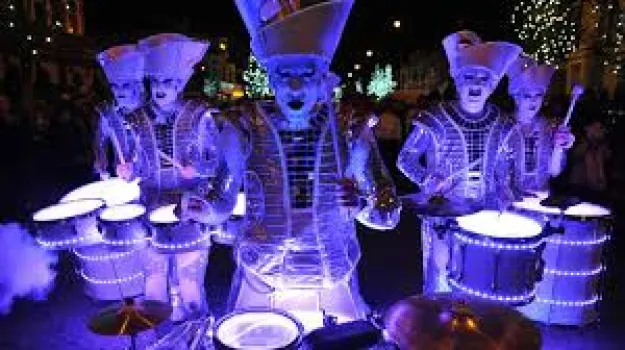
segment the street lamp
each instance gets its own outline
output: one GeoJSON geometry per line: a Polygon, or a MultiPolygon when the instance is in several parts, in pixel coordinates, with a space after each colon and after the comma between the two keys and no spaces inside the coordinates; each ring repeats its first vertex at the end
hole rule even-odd
{"type": "Polygon", "coordinates": [[[373,53],[373,51],[371,50],[367,50],[366,52],[366,56],[368,57],[372,57],[373,53]]]}
{"type": "Polygon", "coordinates": [[[352,78],[353,77],[353,73],[352,72],[348,72],[347,75],[348,78],[352,78]]]}
{"type": "Polygon", "coordinates": [[[400,28],[401,26],[401,21],[399,20],[395,20],[393,23],[394,28],[400,28]]]}
{"type": "Polygon", "coordinates": [[[359,70],[361,68],[360,64],[355,64],[354,67],[355,70],[359,70]]]}

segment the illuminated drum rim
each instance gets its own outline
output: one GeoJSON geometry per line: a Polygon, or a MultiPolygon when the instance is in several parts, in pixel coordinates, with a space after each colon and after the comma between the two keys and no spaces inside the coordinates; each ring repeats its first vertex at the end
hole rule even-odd
{"type": "Polygon", "coordinates": [[[537,237],[542,233],[543,229],[537,221],[511,212],[505,212],[501,213],[493,210],[484,210],[477,213],[457,218],[459,227],[468,232],[492,238],[511,239],[519,239],[537,237]]]}
{"type": "Polygon", "coordinates": [[[554,207],[547,207],[540,204],[541,198],[527,198],[522,201],[512,203],[513,207],[529,211],[543,213],[541,214],[557,215],[561,213],[561,209],[554,207]]]}
{"type": "Polygon", "coordinates": [[[603,217],[611,215],[611,211],[608,209],[599,205],[592,204],[590,203],[584,202],[579,204],[578,204],[567,209],[564,213],[565,215],[575,217],[589,217],[594,218],[603,217]]]}
{"type": "Polygon", "coordinates": [[[66,202],[85,199],[99,199],[104,201],[107,206],[114,206],[131,202],[140,198],[140,188],[136,182],[129,182],[120,178],[110,178],[112,179],[103,180],[87,184],[76,189],[64,196],[61,200],[61,202],[66,202]]]}
{"type": "Polygon", "coordinates": [[[170,204],[156,209],[150,213],[149,217],[149,221],[153,223],[160,224],[172,224],[177,223],[180,221],[174,212],[176,208],[177,204],[170,204]]]}
{"type": "Polygon", "coordinates": [[[139,204],[124,204],[116,206],[110,207],[103,210],[100,215],[101,220],[114,222],[119,221],[124,221],[136,218],[144,214],[145,214],[146,210],[144,206],[139,204]]]}
{"type": "Polygon", "coordinates": [[[47,207],[36,212],[33,216],[33,220],[36,222],[51,222],[70,218],[87,214],[92,212],[102,207],[104,204],[101,200],[95,199],[87,199],[81,200],[60,203],[47,207]]]}
{"type": "Polygon", "coordinates": [[[233,217],[234,216],[245,216],[246,210],[246,198],[244,193],[238,193],[235,206],[232,212],[233,217]]]}
{"type": "Polygon", "coordinates": [[[292,317],[284,313],[271,310],[243,310],[226,316],[218,322],[215,334],[216,338],[224,345],[233,349],[277,349],[287,347],[297,342],[302,334],[302,326],[292,317]],[[241,344],[241,338],[251,331],[258,331],[260,328],[264,334],[264,344],[258,345],[241,344]],[[271,339],[270,329],[280,330],[280,338],[271,339]],[[275,344],[267,344],[273,341],[275,344]]]}

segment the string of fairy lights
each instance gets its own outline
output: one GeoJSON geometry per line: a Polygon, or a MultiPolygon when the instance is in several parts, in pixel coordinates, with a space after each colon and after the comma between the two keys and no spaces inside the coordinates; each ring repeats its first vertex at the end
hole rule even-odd
{"type": "Polygon", "coordinates": [[[33,55],[39,54],[44,45],[53,43],[54,35],[60,33],[65,33],[72,34],[76,29],[72,20],[67,21],[63,19],[75,19],[77,16],[78,5],[76,0],[50,0],[50,6],[46,8],[45,3],[39,4],[35,3],[32,8],[28,8],[28,2],[17,0],[10,0],[0,6],[0,29],[12,36],[19,42],[25,43],[25,45],[20,45],[22,49],[27,50],[33,55]],[[43,6],[39,12],[37,6],[43,6]]]}
{"type": "Polygon", "coordinates": [[[526,53],[538,60],[557,67],[563,64],[569,55],[581,45],[588,44],[582,41],[591,39],[593,48],[602,56],[604,66],[609,69],[615,74],[622,74],[625,62],[625,50],[623,41],[625,36],[625,6],[619,0],[584,0],[580,1],[562,0],[522,0],[515,2],[511,16],[511,22],[518,37],[523,43],[526,53]],[[589,22],[584,24],[583,16],[589,22]]]}
{"type": "Polygon", "coordinates": [[[577,33],[578,22],[573,18],[572,7],[560,0],[522,0],[515,5],[511,16],[511,21],[518,38],[523,41],[525,52],[539,61],[556,66],[562,64],[569,53],[574,52],[578,40],[577,33]]]}

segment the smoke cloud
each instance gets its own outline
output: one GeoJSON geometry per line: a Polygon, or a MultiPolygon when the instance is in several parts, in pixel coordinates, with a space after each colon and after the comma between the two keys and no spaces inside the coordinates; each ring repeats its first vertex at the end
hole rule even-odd
{"type": "Polygon", "coordinates": [[[1,224],[0,227],[0,265],[0,314],[4,315],[10,313],[15,298],[28,298],[36,300],[44,300],[53,286],[56,274],[53,268],[57,261],[57,254],[40,247],[27,230],[17,223],[1,224]]]}

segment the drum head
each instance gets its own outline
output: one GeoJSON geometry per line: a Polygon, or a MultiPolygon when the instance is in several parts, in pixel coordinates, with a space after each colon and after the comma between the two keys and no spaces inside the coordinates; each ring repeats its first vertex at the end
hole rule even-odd
{"type": "Polygon", "coordinates": [[[568,208],[564,213],[564,214],[568,216],[579,217],[583,217],[594,218],[603,217],[611,215],[611,211],[608,209],[599,205],[592,204],[590,203],[585,202],[578,204],[568,208]]]}
{"type": "Polygon", "coordinates": [[[234,216],[238,216],[240,217],[245,216],[246,210],[246,198],[244,193],[238,193],[237,198],[235,206],[232,212],[233,217],[234,216]]]}
{"type": "Polygon", "coordinates": [[[99,216],[101,220],[114,222],[117,221],[125,221],[134,219],[141,216],[145,214],[146,210],[144,206],[139,204],[123,204],[104,209],[99,216]]]}
{"type": "Polygon", "coordinates": [[[76,189],[64,196],[61,200],[61,202],[65,202],[86,199],[99,199],[105,202],[106,206],[112,206],[129,203],[139,199],[140,195],[140,188],[137,182],[129,182],[120,178],[112,178],[105,180],[99,181],[87,184],[76,189]]]}
{"type": "Polygon", "coordinates": [[[282,349],[294,346],[299,342],[302,332],[302,327],[293,317],[285,313],[267,310],[263,311],[241,311],[226,316],[218,322],[215,333],[217,340],[226,347],[232,349],[282,349]]]}
{"type": "Polygon", "coordinates": [[[79,200],[56,204],[37,211],[33,216],[33,220],[36,222],[52,222],[71,218],[92,212],[100,208],[104,205],[101,200],[93,199],[87,199],[83,200],[79,200]]]}
{"type": "Polygon", "coordinates": [[[171,204],[156,209],[150,213],[149,218],[150,223],[163,224],[171,224],[179,222],[179,218],[177,216],[174,211],[175,211],[177,204],[171,204]]]}
{"type": "Polygon", "coordinates": [[[538,222],[532,219],[510,212],[505,212],[501,213],[497,211],[489,210],[484,210],[474,214],[457,218],[458,225],[466,231],[481,235],[494,238],[503,238],[518,239],[535,237],[541,234],[542,228],[538,222]]]}
{"type": "Polygon", "coordinates": [[[560,214],[561,210],[555,207],[548,207],[544,206],[540,203],[542,199],[540,198],[527,198],[522,201],[513,203],[513,207],[520,209],[541,213],[543,214],[556,215],[560,214]]]}

